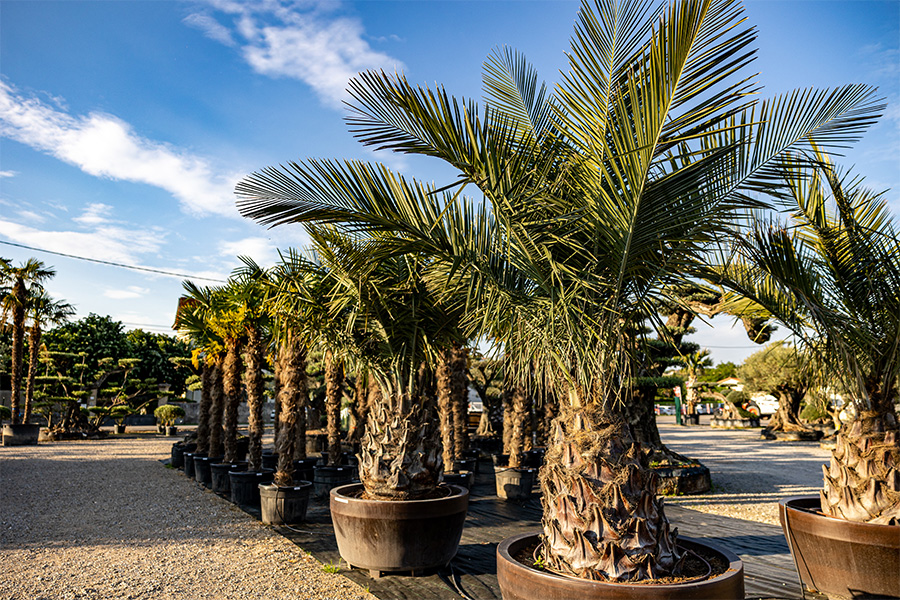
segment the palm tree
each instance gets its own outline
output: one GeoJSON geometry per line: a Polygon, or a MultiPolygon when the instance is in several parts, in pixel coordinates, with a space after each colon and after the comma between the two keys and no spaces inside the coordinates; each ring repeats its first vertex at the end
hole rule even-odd
{"type": "Polygon", "coordinates": [[[681,361],[684,366],[687,373],[685,402],[687,406],[687,414],[692,415],[696,413],[696,405],[699,400],[696,385],[702,370],[713,365],[708,348],[687,354],[681,357],[681,361]]]}
{"type": "Polygon", "coordinates": [[[791,215],[789,221],[759,219],[737,245],[740,260],[725,270],[721,281],[750,300],[791,330],[818,365],[823,382],[840,376],[844,397],[849,397],[859,416],[851,425],[840,430],[830,467],[825,468],[821,505],[824,514],[853,521],[900,525],[900,486],[896,469],[900,462],[900,433],[895,406],[900,376],[900,236],[882,196],[862,186],[862,180],[841,173],[822,152],[816,153],[814,166],[786,169],[784,173],[791,193],[787,200],[791,215]]]}
{"type": "Polygon", "coordinates": [[[392,236],[379,251],[425,255],[449,264],[447,288],[464,291],[466,333],[473,337],[490,332],[498,315],[511,315],[505,330],[506,366],[519,384],[533,378],[556,393],[561,403],[541,479],[544,506],[542,559],[554,571],[590,579],[640,580],[678,572],[683,559],[630,430],[612,407],[629,402],[643,342],[633,324],[661,325],[655,307],[667,288],[701,272],[707,246],[728,235],[736,214],[759,205],[750,192],[779,190],[783,183],[772,177],[774,168],[792,157],[787,151],[816,142],[835,146],[851,141],[874,121],[878,111],[871,88],[859,85],[828,91],[805,90],[762,102],[751,97],[758,84],[742,73],[753,58],[754,29],[744,26],[742,8],[730,0],[676,2],[656,10],[643,1],[583,3],[569,55],[569,71],[551,94],[519,53],[497,51],[485,66],[486,106],[454,98],[444,91],[412,86],[402,76],[368,72],[351,81],[352,105],[351,130],[366,146],[440,158],[456,169],[460,176],[446,187],[428,185],[397,175],[381,164],[308,160],[257,172],[238,184],[239,207],[244,215],[270,225],[293,222],[329,223],[349,232],[392,236]],[[473,187],[484,199],[462,195],[473,187]]]}
{"type": "Polygon", "coordinates": [[[44,281],[55,276],[56,272],[37,259],[31,258],[16,268],[11,262],[7,261],[0,262],[0,279],[11,283],[11,290],[3,297],[3,315],[11,315],[12,338],[11,395],[11,424],[25,423],[20,407],[22,384],[26,314],[29,286],[39,285],[44,281]]]}
{"type": "Polygon", "coordinates": [[[29,330],[29,365],[26,379],[24,409],[21,422],[27,423],[31,415],[35,389],[35,379],[39,366],[39,358],[42,330],[45,325],[59,325],[75,314],[74,306],[66,302],[53,300],[41,286],[33,286],[27,299],[26,314],[31,323],[29,330]]]}

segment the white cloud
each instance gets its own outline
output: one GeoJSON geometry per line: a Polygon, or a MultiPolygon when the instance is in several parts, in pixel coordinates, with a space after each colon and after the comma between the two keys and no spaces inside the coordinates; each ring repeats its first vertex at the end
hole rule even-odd
{"type": "Polygon", "coordinates": [[[251,237],[233,241],[223,241],[218,244],[219,254],[231,264],[237,265],[236,257],[240,256],[247,256],[251,258],[259,264],[265,267],[273,265],[278,261],[278,251],[276,246],[271,240],[261,237],[251,237]]]}
{"type": "Polygon", "coordinates": [[[113,299],[134,299],[145,295],[150,291],[149,289],[136,286],[129,286],[125,289],[108,289],[104,292],[103,296],[113,299]]]}
{"type": "Polygon", "coordinates": [[[91,232],[59,231],[44,231],[9,221],[0,219],[0,235],[9,240],[43,249],[61,253],[72,253],[73,249],[77,249],[76,255],[93,259],[134,265],[138,265],[137,255],[157,252],[162,245],[164,236],[159,231],[143,229],[130,229],[122,227],[102,226],[91,232]]]}
{"type": "Polygon", "coordinates": [[[233,199],[233,189],[240,175],[217,173],[206,160],[165,144],[140,137],[129,124],[112,115],[93,113],[87,116],[73,116],[55,109],[35,98],[24,98],[12,87],[0,80],[0,135],[20,142],[75,166],[90,175],[147,184],[167,191],[180,201],[183,210],[195,215],[213,214],[238,218],[233,199]]]}
{"type": "Polygon", "coordinates": [[[0,171],[0,178],[8,178],[16,176],[18,173],[14,171],[5,170],[1,170],[3,171],[0,171]]]}
{"type": "Polygon", "coordinates": [[[300,80],[310,85],[324,102],[337,108],[347,96],[346,89],[349,79],[361,71],[373,69],[403,70],[403,63],[388,55],[372,49],[366,40],[364,28],[358,19],[324,14],[335,7],[335,3],[312,2],[303,4],[282,2],[272,0],[250,3],[215,0],[208,3],[210,7],[232,17],[232,31],[208,14],[203,12],[193,14],[184,21],[202,30],[208,36],[230,46],[238,36],[242,39],[238,44],[245,60],[256,72],[272,77],[288,77],[300,80]]]}
{"type": "Polygon", "coordinates": [[[236,44],[229,30],[210,16],[202,14],[196,13],[190,15],[183,20],[184,23],[200,30],[208,37],[227,46],[233,46],[236,44]]]}
{"type": "Polygon", "coordinates": [[[41,223],[47,219],[42,215],[33,211],[25,210],[21,210],[16,213],[20,216],[19,217],[27,221],[41,223]]]}
{"type": "Polygon", "coordinates": [[[112,211],[112,207],[102,203],[92,203],[87,207],[82,215],[78,217],[74,217],[72,220],[88,226],[110,223],[109,216],[112,211]]]}

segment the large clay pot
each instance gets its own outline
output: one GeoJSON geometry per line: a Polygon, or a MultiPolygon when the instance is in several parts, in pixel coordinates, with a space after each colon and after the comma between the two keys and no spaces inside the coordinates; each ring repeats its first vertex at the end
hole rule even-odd
{"type": "Polygon", "coordinates": [[[519,469],[504,467],[495,467],[495,477],[497,494],[499,498],[509,500],[526,500],[531,497],[532,492],[537,476],[537,469],[523,468],[519,469]]]}
{"type": "Polygon", "coordinates": [[[37,445],[40,433],[40,425],[28,423],[22,424],[4,424],[2,427],[2,446],[33,445],[37,445]]]}
{"type": "Polygon", "coordinates": [[[229,471],[231,494],[231,501],[236,505],[260,508],[260,503],[259,484],[271,482],[275,473],[271,470],[264,470],[260,472],[238,471],[229,471]]]}
{"type": "Polygon", "coordinates": [[[367,569],[373,577],[379,577],[382,572],[411,572],[415,574],[424,570],[447,565],[457,552],[468,507],[468,490],[455,486],[440,486],[450,494],[443,498],[403,501],[366,500],[355,497],[363,488],[363,484],[352,484],[332,489],[330,495],[330,509],[339,551],[342,558],[351,565],[367,569]]]}
{"type": "Polygon", "coordinates": [[[305,518],[313,483],[306,481],[302,481],[292,486],[277,486],[273,484],[259,484],[261,515],[263,523],[273,525],[294,524],[301,523],[305,518]]]}
{"type": "Polygon", "coordinates": [[[787,498],[779,502],[780,520],[802,583],[809,590],[824,594],[833,599],[860,598],[900,598],[900,526],[866,524],[820,515],[820,499],[816,496],[787,498]]]}
{"type": "Polygon", "coordinates": [[[225,463],[217,462],[210,465],[211,479],[211,488],[213,492],[225,495],[230,497],[230,477],[229,473],[232,471],[247,471],[247,462],[233,463],[225,463]]]}
{"type": "Polygon", "coordinates": [[[195,480],[206,487],[211,487],[212,483],[211,466],[212,464],[221,462],[224,458],[220,456],[216,457],[201,456],[195,455],[194,458],[194,464],[195,480]]]}
{"type": "Polygon", "coordinates": [[[503,600],[572,600],[666,600],[673,599],[744,600],[744,580],[742,563],[738,556],[724,549],[704,541],[678,536],[678,547],[688,550],[704,549],[718,554],[730,564],[726,573],[701,581],[669,584],[645,584],[609,583],[564,577],[523,564],[513,558],[520,550],[537,542],[539,533],[525,533],[503,540],[497,547],[497,576],[503,600]]]}

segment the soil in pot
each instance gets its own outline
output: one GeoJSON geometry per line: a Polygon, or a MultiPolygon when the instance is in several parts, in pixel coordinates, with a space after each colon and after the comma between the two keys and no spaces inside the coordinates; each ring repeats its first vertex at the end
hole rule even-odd
{"type": "Polygon", "coordinates": [[[261,515],[262,522],[271,525],[295,524],[300,523],[305,519],[313,483],[306,481],[302,481],[292,486],[277,486],[271,483],[259,484],[261,515]]]}
{"type": "Polygon", "coordinates": [[[533,487],[536,481],[537,473],[537,469],[518,469],[502,467],[495,467],[496,492],[499,498],[507,500],[526,500],[531,497],[533,487]]]}
{"type": "Polygon", "coordinates": [[[211,479],[211,488],[213,492],[225,495],[230,497],[230,478],[229,473],[232,471],[247,471],[247,462],[231,463],[224,463],[218,462],[210,465],[211,479]]]}
{"type": "Polygon", "coordinates": [[[342,467],[331,467],[318,465],[314,467],[314,494],[317,499],[327,499],[331,490],[334,488],[352,483],[355,480],[357,471],[356,468],[346,466],[342,467]]]}
{"type": "Polygon", "coordinates": [[[238,471],[233,471],[229,472],[231,492],[231,501],[235,504],[241,506],[246,506],[260,508],[260,502],[259,484],[271,482],[274,476],[274,471],[270,470],[264,470],[260,472],[238,471]]]}
{"type": "Polygon", "coordinates": [[[195,480],[206,487],[211,487],[212,482],[211,475],[211,464],[221,462],[224,458],[221,456],[216,457],[198,456],[195,455],[194,460],[194,464],[195,480]]]}
{"type": "Polygon", "coordinates": [[[825,595],[832,599],[867,598],[900,598],[900,526],[868,524],[829,517],[821,514],[819,496],[787,498],[779,502],[779,515],[783,529],[801,580],[805,588],[825,595]]]}
{"type": "Polygon", "coordinates": [[[535,567],[534,551],[539,542],[539,533],[525,533],[504,540],[497,548],[497,575],[504,600],[565,600],[577,598],[581,600],[660,600],[681,599],[744,600],[743,564],[736,555],[724,549],[700,540],[679,537],[678,546],[700,556],[704,560],[692,559],[696,572],[711,573],[703,579],[670,578],[638,583],[610,583],[561,576],[535,567]],[[710,565],[708,570],[704,561],[710,565]]]}
{"type": "Polygon", "coordinates": [[[457,486],[440,486],[443,497],[421,500],[399,501],[369,500],[361,498],[364,489],[362,484],[352,484],[332,489],[330,496],[330,508],[339,551],[342,558],[350,564],[368,570],[373,577],[379,577],[382,572],[410,572],[414,575],[428,569],[445,566],[455,556],[465,521],[468,504],[468,491],[457,486]]]}

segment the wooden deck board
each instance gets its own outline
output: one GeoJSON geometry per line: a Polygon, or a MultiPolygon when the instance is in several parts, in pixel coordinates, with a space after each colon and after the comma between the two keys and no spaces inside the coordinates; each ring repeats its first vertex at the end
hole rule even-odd
{"type": "MultiPolygon", "coordinates": [[[[340,560],[326,503],[311,501],[307,522],[292,528],[277,527],[279,532],[324,563],[340,564],[343,575],[369,589],[376,597],[386,600],[470,598],[474,600],[489,600],[501,597],[496,576],[496,547],[498,542],[517,533],[539,530],[541,514],[540,498],[537,493],[525,503],[504,502],[496,497],[490,463],[483,460],[470,501],[468,516],[457,556],[450,566],[422,576],[386,575],[378,579],[371,578],[367,572],[359,569],[348,569],[340,560]],[[461,596],[457,588],[466,595],[461,596]]],[[[683,536],[705,538],[738,554],[744,562],[746,598],[802,599],[799,580],[780,527],[698,512],[677,506],[666,506],[666,515],[683,536]]]]}

